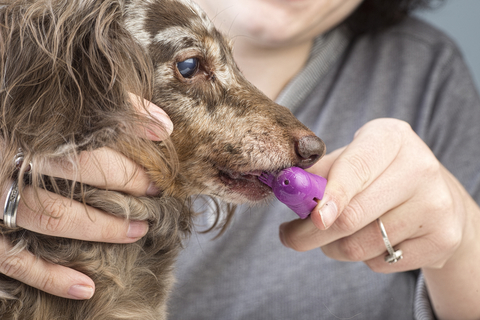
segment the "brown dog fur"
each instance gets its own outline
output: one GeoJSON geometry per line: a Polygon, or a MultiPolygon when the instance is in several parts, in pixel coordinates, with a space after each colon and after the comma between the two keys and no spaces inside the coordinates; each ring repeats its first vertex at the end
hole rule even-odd
{"type": "MultiPolygon", "coordinates": [[[[305,167],[312,165],[324,152],[323,144],[285,108],[276,105],[245,80],[233,61],[230,45],[196,5],[187,0],[135,0],[129,1],[55,0],[0,2],[1,140],[2,159],[12,159],[21,147],[26,160],[18,170],[12,162],[3,160],[0,169],[1,190],[9,188],[13,177],[20,176],[20,190],[37,192],[56,192],[119,216],[150,221],[150,230],[144,238],[133,244],[93,243],[47,236],[19,228],[11,229],[1,226],[2,235],[14,243],[13,253],[27,249],[40,258],[76,269],[90,276],[96,282],[96,293],[91,300],[77,301],[55,297],[5,276],[0,276],[0,313],[2,319],[97,319],[165,319],[166,301],[172,282],[172,269],[183,239],[190,231],[192,224],[191,196],[199,194],[211,196],[233,204],[264,201],[272,192],[256,178],[263,171],[274,171],[294,165],[305,167]],[[134,197],[119,192],[103,190],[56,178],[43,176],[37,171],[46,162],[78,169],[79,153],[106,146],[120,152],[143,166],[162,192],[158,197],[134,197]],[[168,112],[175,126],[171,139],[156,144],[138,133],[141,127],[154,131],[155,124],[150,117],[140,115],[131,103],[129,91],[150,100],[168,112]],[[177,63],[193,57],[199,61],[195,74],[186,78],[179,73],[177,63]],[[32,173],[25,174],[29,162],[34,163],[32,173]]],[[[16,263],[14,254],[0,266],[8,274],[14,274],[16,263]]],[[[47,223],[54,224],[61,213],[51,213],[47,223]]],[[[37,196],[37,203],[25,203],[30,206],[43,205],[37,196]]]]}

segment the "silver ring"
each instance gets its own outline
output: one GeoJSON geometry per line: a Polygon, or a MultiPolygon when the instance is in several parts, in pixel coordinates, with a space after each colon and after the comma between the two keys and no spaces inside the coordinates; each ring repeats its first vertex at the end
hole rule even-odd
{"type": "MultiPolygon", "coordinates": [[[[18,171],[22,165],[24,160],[24,155],[21,149],[19,149],[17,154],[15,155],[14,160],[14,165],[18,171]]],[[[27,167],[25,171],[26,173],[30,173],[32,170],[33,166],[31,162],[30,162],[28,167],[27,167]]]]}
{"type": "Polygon", "coordinates": [[[11,186],[6,199],[4,207],[4,213],[3,220],[6,227],[11,228],[15,228],[17,227],[16,223],[16,219],[18,206],[20,199],[20,193],[18,189],[18,184],[15,179],[11,186]]]}
{"type": "Polygon", "coordinates": [[[395,251],[391,244],[389,240],[384,226],[379,217],[377,221],[380,228],[381,234],[386,247],[388,252],[388,256],[385,256],[385,261],[391,264],[395,263],[403,258],[403,253],[400,249],[395,251]]]}

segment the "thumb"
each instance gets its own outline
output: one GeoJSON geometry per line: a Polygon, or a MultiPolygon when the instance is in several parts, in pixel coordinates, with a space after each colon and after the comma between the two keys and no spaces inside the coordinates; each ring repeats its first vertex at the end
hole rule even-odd
{"type": "MultiPolygon", "coordinates": [[[[323,230],[327,229],[335,220],[338,214],[338,208],[333,198],[335,193],[333,185],[334,182],[327,182],[327,183],[323,199],[319,201],[316,207],[311,211],[311,220],[318,229],[323,230]]],[[[305,170],[318,175],[319,175],[328,179],[331,168],[337,159],[347,147],[343,147],[335,150],[332,152],[326,155],[313,166],[305,170]]]]}
{"type": "Polygon", "coordinates": [[[397,130],[399,125],[398,121],[386,119],[381,119],[376,121],[372,121],[363,126],[354,137],[353,141],[345,148],[340,151],[335,153],[335,157],[330,158],[330,167],[327,178],[328,182],[326,186],[324,197],[314,209],[311,215],[312,221],[319,229],[323,230],[329,228],[348,205],[353,198],[358,194],[366,190],[395,160],[400,151],[402,144],[402,139],[401,130],[397,130]]]}

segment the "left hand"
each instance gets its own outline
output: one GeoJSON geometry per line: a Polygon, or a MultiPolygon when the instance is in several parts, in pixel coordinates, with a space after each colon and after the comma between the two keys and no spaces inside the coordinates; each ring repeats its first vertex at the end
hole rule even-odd
{"type": "Polygon", "coordinates": [[[479,220],[478,207],[474,206],[476,210],[466,210],[466,201],[471,206],[472,199],[457,180],[442,166],[428,147],[405,122],[392,119],[378,119],[368,123],[357,132],[351,144],[326,156],[308,171],[328,178],[325,196],[307,220],[297,220],[284,224],[279,228],[283,244],[300,252],[320,247],[328,257],[343,261],[364,261],[373,271],[386,273],[403,271],[421,268],[441,268],[451,259],[472,249],[472,243],[479,220]],[[403,259],[393,264],[385,263],[386,249],[376,220],[380,216],[392,246],[403,251],[403,259]]]}
{"type": "MultiPolygon", "coordinates": [[[[41,189],[35,190],[30,187],[26,187],[18,206],[17,225],[25,229],[46,235],[90,241],[113,243],[134,243],[148,232],[148,223],[144,221],[128,221],[84,204],[41,189]]],[[[78,157],[78,168],[74,167],[70,161],[55,160],[42,162],[37,169],[41,174],[81,182],[100,189],[114,190],[135,196],[155,196],[159,191],[143,168],[127,157],[112,149],[105,147],[89,151],[82,151],[78,157]]],[[[94,295],[95,285],[92,279],[74,269],[48,262],[33,255],[27,250],[21,250],[13,255],[12,250],[13,246],[8,239],[0,235],[0,273],[51,294],[70,299],[89,299],[94,295]]],[[[138,111],[154,121],[150,126],[139,126],[136,133],[141,137],[155,141],[160,141],[168,137],[174,128],[168,116],[157,106],[130,93],[132,104],[138,111]]],[[[0,203],[5,203],[8,189],[0,190],[0,203]]],[[[3,212],[0,212],[0,219],[3,219],[3,212]]]]}

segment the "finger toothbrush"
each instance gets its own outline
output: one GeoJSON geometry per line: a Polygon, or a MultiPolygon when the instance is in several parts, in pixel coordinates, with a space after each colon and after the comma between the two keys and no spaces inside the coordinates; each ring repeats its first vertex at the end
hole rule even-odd
{"type": "Polygon", "coordinates": [[[304,219],[308,217],[317,204],[316,200],[320,200],[323,198],[327,180],[320,176],[308,172],[298,167],[290,167],[276,173],[263,172],[259,178],[260,181],[271,187],[273,192],[279,201],[287,205],[292,210],[302,219],[304,219]]]}

